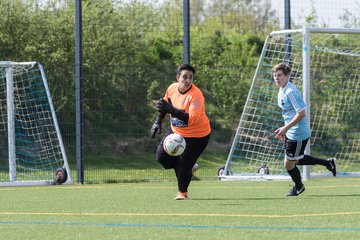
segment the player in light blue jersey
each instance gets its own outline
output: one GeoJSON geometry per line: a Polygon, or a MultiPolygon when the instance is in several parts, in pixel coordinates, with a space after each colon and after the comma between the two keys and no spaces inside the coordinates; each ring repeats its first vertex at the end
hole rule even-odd
{"type": "Polygon", "coordinates": [[[288,192],[287,196],[296,196],[304,192],[305,188],[301,179],[301,174],[297,166],[298,165],[322,165],[332,172],[333,176],[336,176],[336,158],[322,159],[308,155],[304,155],[304,151],[307,143],[311,135],[310,127],[305,114],[306,105],[300,92],[294,84],[289,80],[291,69],[288,65],[281,63],[273,67],[272,72],[275,83],[279,88],[278,99],[278,104],[281,109],[285,124],[281,127],[275,130],[276,135],[275,137],[280,140],[285,142],[285,155],[284,166],[295,184],[295,186],[288,192]]]}

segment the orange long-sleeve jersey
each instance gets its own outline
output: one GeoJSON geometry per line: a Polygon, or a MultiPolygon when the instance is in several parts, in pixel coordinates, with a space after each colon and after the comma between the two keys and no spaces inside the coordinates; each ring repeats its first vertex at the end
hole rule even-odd
{"type": "Polygon", "coordinates": [[[204,137],[210,134],[211,130],[210,123],[208,118],[205,112],[205,100],[203,95],[201,91],[198,87],[193,84],[189,90],[183,94],[178,91],[178,83],[172,83],[168,88],[165,94],[164,98],[167,102],[170,97],[173,107],[174,107],[185,112],[189,114],[189,119],[187,124],[174,116],[171,116],[171,127],[173,132],[181,135],[185,137],[197,138],[204,137]]]}

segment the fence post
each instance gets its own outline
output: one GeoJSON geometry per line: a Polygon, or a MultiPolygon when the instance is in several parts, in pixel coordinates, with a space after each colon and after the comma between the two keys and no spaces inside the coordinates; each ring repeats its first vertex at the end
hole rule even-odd
{"type": "Polygon", "coordinates": [[[186,64],[190,64],[190,5],[189,0],[183,0],[183,27],[184,35],[183,39],[184,45],[184,63],[186,64]]]}
{"type": "Polygon", "coordinates": [[[83,94],[82,61],[82,13],[81,0],[75,0],[75,74],[76,108],[76,154],[77,178],[77,183],[84,183],[84,170],[83,147],[83,104],[82,106],[83,100],[83,94]]]}

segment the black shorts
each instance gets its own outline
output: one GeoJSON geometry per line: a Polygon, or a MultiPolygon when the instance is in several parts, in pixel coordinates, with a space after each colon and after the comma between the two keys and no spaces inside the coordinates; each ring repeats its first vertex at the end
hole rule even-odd
{"type": "Polygon", "coordinates": [[[295,161],[298,160],[302,159],[304,157],[304,153],[306,146],[307,143],[309,139],[310,138],[303,140],[296,141],[298,140],[293,140],[286,138],[285,143],[285,151],[286,159],[295,161]]]}
{"type": "Polygon", "coordinates": [[[196,162],[199,157],[203,152],[207,146],[210,138],[210,134],[204,137],[200,138],[185,138],[186,143],[186,147],[184,153],[179,156],[171,156],[166,153],[163,147],[163,141],[169,134],[173,133],[170,127],[167,132],[164,134],[162,139],[157,149],[156,156],[157,161],[166,169],[174,168],[178,165],[180,165],[186,169],[191,170],[193,166],[196,162]]]}

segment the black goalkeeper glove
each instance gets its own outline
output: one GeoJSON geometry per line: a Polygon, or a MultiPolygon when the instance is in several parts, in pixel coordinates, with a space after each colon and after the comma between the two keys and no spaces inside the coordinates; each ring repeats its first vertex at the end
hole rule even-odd
{"type": "Polygon", "coordinates": [[[171,102],[170,98],[169,97],[169,102],[168,102],[162,98],[157,102],[157,106],[156,107],[158,112],[159,112],[163,114],[169,113],[173,113],[174,112],[174,108],[171,102]]]}
{"type": "Polygon", "coordinates": [[[168,101],[166,101],[162,98],[158,101],[157,106],[157,111],[163,114],[169,113],[181,120],[188,124],[189,116],[189,114],[185,112],[174,107],[173,106],[170,98],[168,98],[168,101]]]}
{"type": "Polygon", "coordinates": [[[161,134],[162,128],[162,121],[165,116],[164,114],[159,114],[153,124],[150,131],[150,137],[153,138],[155,137],[156,133],[161,134]]]}

